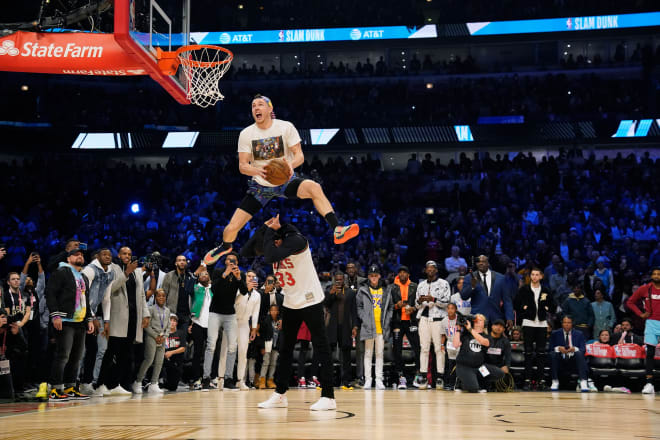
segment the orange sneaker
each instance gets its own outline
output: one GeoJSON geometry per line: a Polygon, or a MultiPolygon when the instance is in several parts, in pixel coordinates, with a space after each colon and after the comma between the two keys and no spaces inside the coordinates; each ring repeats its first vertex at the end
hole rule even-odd
{"type": "Polygon", "coordinates": [[[224,249],[222,245],[215,248],[210,251],[204,256],[203,260],[206,265],[212,265],[216,263],[221,257],[233,251],[233,247],[225,248],[224,249]]]}
{"type": "Polygon", "coordinates": [[[342,244],[355,237],[359,234],[359,226],[356,224],[352,224],[347,226],[337,226],[334,231],[334,244],[342,244]]]}

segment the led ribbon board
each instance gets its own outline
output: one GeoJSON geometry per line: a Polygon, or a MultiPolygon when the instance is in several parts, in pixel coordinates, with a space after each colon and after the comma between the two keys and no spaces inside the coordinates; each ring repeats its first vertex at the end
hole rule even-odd
{"type": "MultiPolygon", "coordinates": [[[[190,32],[191,39],[197,44],[218,45],[251,44],[300,43],[343,41],[381,40],[406,39],[437,38],[437,30],[435,25],[425,25],[420,28],[401,26],[392,26],[353,28],[296,29],[282,30],[271,30],[228,32],[190,32]]],[[[152,46],[164,46],[170,44],[169,35],[152,34],[152,46]]],[[[132,35],[145,45],[149,42],[149,34],[132,32],[132,35]]],[[[182,45],[182,34],[172,34],[172,45],[182,45]]]]}
{"type": "Polygon", "coordinates": [[[471,36],[517,34],[598,30],[660,26],[660,12],[611,15],[572,17],[526,20],[466,23],[471,36]]]}

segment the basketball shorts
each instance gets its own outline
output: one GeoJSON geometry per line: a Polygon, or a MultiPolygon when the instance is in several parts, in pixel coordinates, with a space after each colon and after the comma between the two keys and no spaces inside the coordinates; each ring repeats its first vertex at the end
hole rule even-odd
{"type": "Polygon", "coordinates": [[[645,324],[644,341],[645,344],[653,345],[657,345],[660,338],[660,321],[648,319],[645,324]]]}
{"type": "Polygon", "coordinates": [[[248,188],[246,196],[238,207],[253,216],[261,210],[268,202],[274,198],[282,198],[293,199],[297,197],[298,188],[304,179],[300,178],[294,173],[291,179],[286,183],[280,186],[272,187],[268,187],[260,185],[252,178],[248,183],[248,188]]]}

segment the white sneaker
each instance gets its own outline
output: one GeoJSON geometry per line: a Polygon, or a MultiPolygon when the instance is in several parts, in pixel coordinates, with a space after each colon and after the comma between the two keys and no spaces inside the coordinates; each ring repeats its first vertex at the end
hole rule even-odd
{"type": "Polygon", "coordinates": [[[315,411],[325,411],[336,410],[336,403],[335,399],[325,397],[321,397],[317,402],[310,407],[310,410],[315,411]]]}
{"type": "Polygon", "coordinates": [[[597,393],[598,392],[598,388],[595,386],[594,382],[590,379],[587,380],[588,384],[589,392],[593,392],[597,393]]]}
{"type": "Polygon", "coordinates": [[[105,385],[101,385],[94,391],[93,396],[96,397],[101,397],[110,395],[110,391],[105,385]]]}
{"type": "Polygon", "coordinates": [[[551,391],[558,391],[559,389],[559,381],[557,380],[552,380],[551,387],[551,391]]]}
{"type": "Polygon", "coordinates": [[[480,389],[479,388],[478,393],[486,393],[489,392],[485,389],[480,389]]]}
{"type": "Polygon", "coordinates": [[[83,394],[92,396],[93,395],[95,394],[95,391],[92,385],[93,384],[87,383],[83,384],[81,384],[80,388],[80,392],[83,394]]]}
{"type": "Polygon", "coordinates": [[[363,388],[364,389],[371,389],[372,387],[372,379],[370,378],[366,378],[365,381],[363,388]]]}
{"type": "Polygon", "coordinates": [[[647,383],[642,390],[642,394],[655,394],[655,391],[654,387],[652,383],[647,383]]]}
{"type": "Polygon", "coordinates": [[[587,380],[580,380],[580,392],[589,392],[589,388],[587,380]]]}
{"type": "Polygon", "coordinates": [[[376,379],[376,384],[375,388],[378,390],[385,390],[386,388],[382,380],[380,379],[376,379]]]}
{"type": "Polygon", "coordinates": [[[129,391],[125,390],[121,385],[118,385],[118,386],[110,390],[108,394],[104,394],[104,395],[108,395],[115,396],[120,395],[129,396],[133,394],[129,391]]]}
{"type": "Polygon", "coordinates": [[[223,391],[224,389],[224,378],[220,378],[222,379],[214,379],[214,380],[210,382],[213,384],[215,380],[216,387],[218,391],[223,391]]]}
{"type": "Polygon", "coordinates": [[[148,388],[148,393],[151,394],[160,394],[164,393],[164,390],[161,389],[158,384],[150,384],[148,388]]]}
{"type": "Polygon", "coordinates": [[[132,386],[132,390],[134,394],[142,394],[143,392],[142,386],[141,383],[135,382],[134,382],[132,386]]]}
{"type": "Polygon", "coordinates": [[[244,381],[239,381],[237,384],[237,388],[242,391],[248,391],[250,388],[246,385],[244,381]]]}
{"type": "Polygon", "coordinates": [[[274,392],[269,399],[265,401],[258,404],[258,407],[266,409],[269,408],[284,408],[288,407],[288,401],[286,395],[282,394],[278,394],[277,392],[274,392]]]}

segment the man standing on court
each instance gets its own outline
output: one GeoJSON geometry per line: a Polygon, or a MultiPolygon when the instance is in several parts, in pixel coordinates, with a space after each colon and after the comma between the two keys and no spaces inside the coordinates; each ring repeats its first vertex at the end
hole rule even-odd
{"type": "Polygon", "coordinates": [[[630,309],[641,318],[646,320],[644,336],[644,342],[646,345],[646,358],[645,362],[646,372],[646,384],[641,393],[648,394],[654,394],[653,375],[655,351],[660,337],[660,267],[654,267],[651,271],[651,283],[646,284],[638,288],[635,292],[628,300],[626,304],[630,309]],[[643,311],[638,306],[640,302],[643,302],[643,311]]]}
{"type": "Polygon", "coordinates": [[[507,293],[504,275],[500,273],[490,270],[488,257],[484,255],[480,255],[477,259],[477,270],[469,274],[465,278],[461,296],[463,300],[471,300],[472,314],[483,314],[486,318],[488,322],[493,322],[498,319],[506,319],[508,329],[513,326],[513,308],[511,296],[507,293]]]}
{"type": "Polygon", "coordinates": [[[52,274],[45,291],[45,295],[53,326],[56,332],[56,352],[52,367],[51,382],[52,389],[49,396],[49,400],[54,401],[78,400],[89,399],[89,396],[80,393],[76,384],[79,364],[83,356],[86,333],[91,334],[94,329],[88,295],[89,282],[81,272],[84,261],[82,250],[76,248],[69,250],[66,263],[60,263],[59,268],[52,274]]]}
{"type": "Polygon", "coordinates": [[[293,226],[288,224],[280,225],[279,215],[270,219],[248,242],[243,250],[243,256],[255,256],[263,253],[265,262],[273,265],[275,276],[282,280],[282,290],[284,301],[281,311],[283,341],[280,347],[280,353],[276,373],[276,390],[269,399],[259,404],[259,408],[278,408],[289,406],[286,394],[292,372],[293,351],[300,326],[304,321],[310,331],[313,345],[321,365],[320,377],[322,390],[321,398],[309,408],[313,411],[336,410],[333,385],[333,365],[325,328],[323,304],[325,296],[316,271],[307,239],[293,226]]]}
{"type": "Polygon", "coordinates": [[[333,230],[335,244],[342,244],[359,234],[359,225],[341,226],[332,206],[318,183],[313,180],[298,178],[293,170],[304,163],[304,157],[301,147],[301,139],[294,125],[290,122],[274,118],[272,102],[267,96],[257,95],[252,101],[252,113],[255,123],[241,131],[238,142],[239,168],[240,173],[252,177],[248,185],[247,194],[223,231],[223,241],[222,245],[208,252],[203,261],[208,265],[214,264],[223,256],[232,251],[234,241],[240,231],[254,215],[258,213],[270,200],[276,197],[292,199],[311,199],[316,209],[333,230]],[[283,159],[289,167],[289,181],[279,186],[274,185],[267,180],[265,167],[272,159],[283,159]]]}

